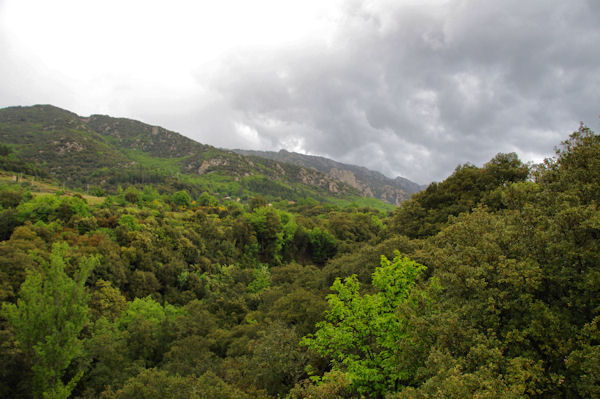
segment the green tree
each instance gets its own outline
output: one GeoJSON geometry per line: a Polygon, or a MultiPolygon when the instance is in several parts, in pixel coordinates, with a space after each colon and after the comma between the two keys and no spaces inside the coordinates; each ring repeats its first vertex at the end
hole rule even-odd
{"type": "Polygon", "coordinates": [[[334,370],[346,371],[353,387],[363,396],[377,398],[383,397],[386,392],[398,390],[400,381],[406,377],[404,371],[398,368],[394,354],[397,343],[406,336],[404,322],[397,317],[396,311],[400,303],[406,300],[416,280],[425,267],[403,256],[396,250],[394,259],[390,262],[385,256],[381,256],[381,267],[376,268],[372,276],[373,285],[378,291],[372,294],[361,295],[359,291],[359,282],[355,275],[348,277],[343,282],[337,277],[331,289],[337,292],[328,296],[330,310],[326,312],[326,320],[317,324],[318,329],[315,334],[307,335],[302,342],[310,348],[331,359],[334,370]]]}
{"type": "Polygon", "coordinates": [[[308,232],[308,237],[311,254],[313,261],[317,264],[322,265],[330,258],[334,256],[337,250],[337,241],[333,235],[326,230],[316,227],[308,232]]]}
{"type": "Polygon", "coordinates": [[[207,192],[202,192],[198,198],[198,204],[202,206],[217,206],[218,204],[218,200],[207,192]]]}
{"type": "Polygon", "coordinates": [[[134,186],[130,186],[125,190],[124,195],[125,200],[131,203],[136,204],[140,201],[141,193],[134,186]]]}
{"type": "Polygon", "coordinates": [[[249,361],[248,373],[258,387],[263,388],[274,397],[283,397],[301,377],[305,376],[305,367],[308,362],[308,356],[305,349],[297,345],[300,339],[294,328],[289,328],[282,323],[277,322],[260,332],[258,338],[251,343],[252,352],[249,361]]]}
{"type": "Polygon", "coordinates": [[[189,206],[191,203],[191,198],[187,191],[183,190],[175,192],[171,196],[171,200],[175,205],[182,206],[189,206]]]}
{"type": "Polygon", "coordinates": [[[356,397],[350,386],[351,384],[347,375],[347,374],[337,370],[333,370],[327,373],[320,379],[320,383],[317,385],[313,384],[309,379],[307,379],[296,385],[290,392],[288,397],[291,399],[303,399],[307,398],[316,399],[355,399],[356,397]]]}
{"type": "Polygon", "coordinates": [[[14,230],[19,224],[18,220],[16,219],[14,210],[10,209],[0,211],[0,241],[8,240],[14,230]]]}
{"type": "Polygon", "coordinates": [[[170,375],[165,370],[149,369],[142,372],[135,377],[128,380],[122,388],[114,393],[110,388],[102,394],[101,398],[106,399],[161,399],[165,398],[180,399],[246,399],[247,395],[235,388],[229,385],[220,378],[211,372],[207,372],[200,377],[190,376],[183,377],[178,375],[170,375]]]}
{"type": "Polygon", "coordinates": [[[246,218],[255,231],[257,240],[260,247],[260,252],[264,260],[272,264],[279,264],[281,260],[281,250],[283,246],[283,242],[282,225],[279,212],[275,209],[266,206],[254,209],[252,213],[246,214],[246,218]]]}
{"type": "Polygon", "coordinates": [[[87,278],[92,269],[98,262],[97,258],[92,257],[82,260],[74,280],[65,273],[66,254],[68,247],[66,243],[56,243],[53,247],[49,263],[42,263],[42,271],[31,271],[20,288],[20,296],[16,304],[3,304],[3,312],[13,328],[24,351],[31,357],[34,376],[34,396],[40,398],[67,398],[83,374],[83,370],[78,370],[75,374],[63,380],[66,376],[66,371],[74,360],[82,356],[84,351],[80,333],[89,320],[88,298],[84,285],[87,278]]]}
{"type": "Polygon", "coordinates": [[[449,224],[449,216],[457,216],[461,213],[469,212],[482,203],[493,209],[500,207],[501,203],[494,196],[496,190],[512,183],[525,181],[529,174],[529,167],[521,162],[515,153],[504,154],[500,152],[482,168],[469,164],[459,165],[451,176],[442,182],[430,184],[426,189],[413,195],[410,200],[404,202],[394,212],[390,225],[392,232],[402,234],[412,238],[423,238],[437,234],[441,229],[449,224]]]}
{"type": "Polygon", "coordinates": [[[253,275],[254,279],[248,284],[247,288],[247,292],[253,293],[257,293],[261,292],[269,287],[271,283],[271,274],[268,265],[264,264],[261,264],[253,270],[253,275]]]}
{"type": "Polygon", "coordinates": [[[96,320],[102,316],[103,316],[110,320],[113,320],[121,314],[126,309],[127,305],[126,299],[117,287],[113,287],[110,282],[100,279],[95,283],[95,289],[91,295],[91,298],[89,304],[93,319],[96,320]]]}
{"type": "Polygon", "coordinates": [[[267,202],[265,198],[259,194],[252,198],[248,206],[251,212],[259,208],[263,207],[267,205],[267,202]]]}
{"type": "Polygon", "coordinates": [[[22,201],[25,196],[22,188],[16,189],[6,188],[4,189],[0,189],[0,205],[5,208],[15,208],[22,201]]]}
{"type": "Polygon", "coordinates": [[[168,343],[172,340],[171,333],[171,324],[177,316],[182,313],[181,309],[175,307],[167,303],[163,306],[149,296],[145,298],[135,298],[134,302],[129,302],[127,308],[115,321],[120,330],[126,332],[128,354],[131,359],[143,360],[146,366],[153,366],[161,361],[162,357],[168,348],[168,343]]]}

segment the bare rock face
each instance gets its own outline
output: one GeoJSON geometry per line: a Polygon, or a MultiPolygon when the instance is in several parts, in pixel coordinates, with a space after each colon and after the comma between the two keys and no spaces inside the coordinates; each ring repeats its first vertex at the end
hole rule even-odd
{"type": "Polygon", "coordinates": [[[338,169],[334,167],[330,170],[328,174],[335,178],[356,188],[362,191],[364,187],[356,179],[355,174],[349,170],[338,169]]]}
{"type": "Polygon", "coordinates": [[[329,182],[328,188],[330,192],[334,193],[338,193],[339,191],[338,186],[335,182],[331,181],[333,182],[329,182]]]}
{"type": "Polygon", "coordinates": [[[275,167],[277,171],[280,175],[286,175],[286,172],[285,171],[280,164],[276,164],[275,167]]]}
{"type": "Polygon", "coordinates": [[[229,162],[225,159],[219,158],[213,158],[208,160],[203,161],[199,168],[198,167],[197,173],[198,175],[202,175],[211,170],[212,169],[217,168],[221,166],[227,166],[229,162]]]}
{"type": "Polygon", "coordinates": [[[347,184],[357,189],[364,195],[367,197],[375,197],[372,190],[369,186],[358,181],[355,174],[351,171],[346,169],[339,169],[334,167],[327,173],[334,178],[347,184]]]}
{"type": "Polygon", "coordinates": [[[380,195],[380,199],[387,202],[395,205],[399,205],[405,199],[406,193],[394,187],[388,186],[384,186],[380,195]]]}
{"type": "Polygon", "coordinates": [[[308,170],[304,168],[303,167],[300,171],[299,175],[300,179],[303,184],[312,185],[314,184],[313,177],[315,177],[311,174],[310,174],[308,170]]]}
{"type": "Polygon", "coordinates": [[[63,143],[57,147],[58,155],[62,155],[68,152],[80,152],[84,150],[84,146],[80,143],[74,141],[70,142],[66,141],[68,142],[63,143]]]}

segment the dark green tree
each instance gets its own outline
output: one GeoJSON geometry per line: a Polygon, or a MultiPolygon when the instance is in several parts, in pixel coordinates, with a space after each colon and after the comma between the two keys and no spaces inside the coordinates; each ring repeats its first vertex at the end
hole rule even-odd
{"type": "Polygon", "coordinates": [[[129,379],[121,389],[114,393],[110,388],[102,394],[101,398],[106,399],[161,399],[165,398],[180,399],[244,399],[248,397],[242,392],[224,382],[223,380],[211,372],[207,372],[200,377],[190,376],[183,377],[178,375],[170,375],[166,371],[155,369],[149,369],[142,372],[134,378],[129,379]]]}
{"type": "Polygon", "coordinates": [[[249,360],[249,368],[248,372],[258,387],[263,388],[271,395],[275,397],[283,397],[294,385],[301,378],[305,376],[305,367],[308,362],[308,356],[305,349],[298,345],[300,339],[294,328],[289,328],[278,321],[261,332],[259,338],[252,342],[252,354],[249,360]]]}
{"type": "Polygon", "coordinates": [[[326,230],[316,227],[308,232],[309,247],[313,261],[317,264],[322,265],[330,258],[336,254],[337,248],[337,241],[333,235],[326,230]]]}

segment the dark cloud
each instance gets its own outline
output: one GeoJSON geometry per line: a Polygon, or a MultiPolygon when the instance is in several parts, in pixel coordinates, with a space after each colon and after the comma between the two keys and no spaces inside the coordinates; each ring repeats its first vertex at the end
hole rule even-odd
{"type": "Polygon", "coordinates": [[[582,120],[596,127],[600,95],[599,10],[595,2],[529,1],[482,2],[478,1],[451,1],[443,5],[411,6],[388,3],[380,9],[359,1],[347,5],[334,39],[330,42],[315,42],[272,51],[240,52],[224,60],[218,73],[211,77],[211,90],[218,94],[233,123],[255,133],[255,142],[262,147],[275,149],[295,144],[309,153],[329,156],[337,160],[364,165],[391,175],[402,175],[420,182],[443,179],[461,162],[481,164],[499,152],[517,151],[525,160],[551,155],[553,148],[582,120]]]}

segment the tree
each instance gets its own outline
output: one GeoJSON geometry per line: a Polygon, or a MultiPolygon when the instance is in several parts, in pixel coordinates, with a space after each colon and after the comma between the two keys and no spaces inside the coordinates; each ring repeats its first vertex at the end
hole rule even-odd
{"type": "Polygon", "coordinates": [[[396,309],[401,302],[406,300],[416,280],[425,267],[401,255],[396,250],[394,259],[390,262],[385,256],[381,256],[381,267],[376,268],[372,276],[373,285],[379,292],[360,296],[358,278],[354,274],[342,281],[337,277],[331,289],[337,292],[328,296],[330,310],[326,312],[326,320],[317,324],[318,329],[315,334],[308,335],[303,339],[303,343],[320,354],[330,357],[333,364],[333,369],[346,372],[353,386],[362,396],[377,398],[383,397],[386,392],[398,390],[398,382],[404,378],[403,371],[398,369],[394,354],[397,342],[406,336],[404,322],[397,317],[396,309]]]}
{"type": "Polygon", "coordinates": [[[189,194],[185,190],[181,190],[176,192],[171,195],[171,200],[175,205],[188,207],[191,203],[191,198],[189,194]]]}
{"type": "Polygon", "coordinates": [[[264,264],[260,264],[258,267],[253,270],[253,275],[254,279],[248,284],[247,288],[247,292],[254,293],[259,293],[263,291],[269,287],[271,283],[271,274],[268,265],[264,264]]]}
{"type": "Polygon", "coordinates": [[[16,219],[14,210],[10,209],[0,211],[0,241],[4,241],[10,239],[11,234],[14,230],[19,224],[18,220],[16,219]]]}
{"type": "Polygon", "coordinates": [[[279,212],[273,208],[264,206],[253,210],[253,212],[246,215],[248,221],[255,231],[257,240],[260,247],[260,252],[264,261],[274,264],[279,264],[281,260],[281,251],[283,244],[282,224],[279,212]]]}
{"type": "Polygon", "coordinates": [[[337,241],[333,235],[326,230],[316,227],[307,233],[310,246],[311,254],[313,261],[317,264],[322,265],[330,258],[334,256],[337,250],[337,241]]]}
{"type": "Polygon", "coordinates": [[[202,206],[216,206],[219,204],[218,199],[206,192],[202,192],[198,198],[198,204],[202,206]]]}
{"type": "Polygon", "coordinates": [[[205,373],[201,377],[191,376],[184,377],[177,375],[171,375],[165,371],[152,368],[143,371],[133,378],[129,379],[121,389],[114,393],[110,388],[101,395],[102,399],[160,399],[164,398],[181,399],[246,399],[247,395],[223,381],[223,380],[210,371],[205,373]]]}
{"type": "Polygon", "coordinates": [[[284,397],[299,379],[305,376],[305,367],[308,362],[308,357],[305,349],[299,347],[298,343],[300,339],[294,328],[290,328],[280,322],[275,322],[259,333],[259,337],[251,343],[252,353],[249,360],[247,372],[258,387],[263,388],[274,397],[284,397]]]}
{"type": "Polygon", "coordinates": [[[410,200],[404,202],[394,212],[390,225],[390,232],[406,235],[411,238],[424,238],[433,236],[450,223],[450,216],[457,216],[462,213],[470,211],[483,203],[491,209],[497,210],[501,203],[495,196],[497,190],[513,183],[526,181],[529,174],[529,167],[521,162],[515,153],[504,154],[500,152],[482,168],[469,164],[459,165],[451,176],[442,182],[430,184],[426,189],[413,195],[410,200]]]}
{"type": "Polygon", "coordinates": [[[249,208],[252,212],[257,209],[263,207],[267,205],[267,202],[265,198],[259,194],[254,197],[251,200],[249,204],[249,208]]]}
{"type": "Polygon", "coordinates": [[[113,320],[121,314],[126,309],[127,305],[126,299],[118,288],[113,286],[109,281],[99,279],[96,283],[94,292],[92,293],[89,305],[94,320],[96,320],[102,316],[103,316],[110,320],[113,320]]]}
{"type": "Polygon", "coordinates": [[[164,354],[168,347],[168,343],[172,340],[170,328],[172,323],[178,315],[182,313],[181,309],[175,307],[167,303],[163,306],[149,296],[144,298],[135,298],[133,302],[129,302],[127,308],[115,321],[120,330],[127,332],[127,347],[130,359],[135,359],[142,360],[146,366],[153,366],[161,361],[164,354]]]}
{"type": "Polygon", "coordinates": [[[20,296],[16,304],[3,304],[3,311],[10,324],[14,329],[19,342],[25,352],[31,357],[34,376],[34,396],[41,398],[67,398],[83,374],[83,370],[78,370],[63,383],[67,371],[73,361],[83,355],[83,344],[80,338],[80,333],[89,320],[88,299],[84,284],[93,267],[98,263],[98,258],[92,257],[82,260],[74,280],[65,273],[66,253],[69,246],[65,243],[55,243],[48,263],[43,262],[41,271],[31,271],[20,288],[20,296]]]}

